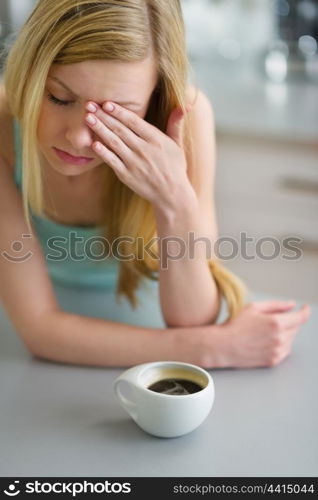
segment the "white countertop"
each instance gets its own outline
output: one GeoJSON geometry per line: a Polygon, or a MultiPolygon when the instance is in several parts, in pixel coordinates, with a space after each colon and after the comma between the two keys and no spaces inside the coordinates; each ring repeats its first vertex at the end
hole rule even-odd
{"type": "MultiPolygon", "coordinates": [[[[316,382],[318,372],[317,357],[318,339],[317,334],[318,308],[313,305],[311,318],[296,338],[291,355],[278,367],[240,370],[228,369],[211,370],[216,389],[215,403],[206,421],[192,433],[176,439],[159,439],[147,434],[138,427],[116,401],[112,389],[113,382],[123,369],[74,366],[44,361],[30,357],[1,307],[0,312],[1,341],[0,347],[0,391],[1,400],[0,425],[0,468],[3,476],[86,476],[123,476],[128,477],[187,476],[217,477],[230,476],[317,476],[317,451],[318,447],[316,382]]],[[[114,300],[103,292],[94,292],[56,287],[57,298],[65,310],[117,321],[121,316],[128,320],[128,308],[114,305],[114,300]]],[[[157,302],[145,295],[146,307],[135,316],[129,315],[136,325],[158,326],[160,318],[154,314],[157,302]]],[[[273,297],[256,294],[252,299],[265,300],[273,297]]]]}

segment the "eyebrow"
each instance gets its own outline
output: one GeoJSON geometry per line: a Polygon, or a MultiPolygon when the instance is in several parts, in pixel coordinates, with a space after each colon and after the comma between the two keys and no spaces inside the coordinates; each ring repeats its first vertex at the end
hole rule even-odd
{"type": "MultiPolygon", "coordinates": [[[[48,77],[56,81],[69,92],[76,97],[79,97],[76,93],[71,90],[66,84],[57,77],[51,76],[48,77]]],[[[140,107],[142,106],[140,104],[135,102],[117,101],[118,104],[123,105],[132,105],[140,107]]],[[[98,102],[97,104],[99,104],[98,102]]]]}

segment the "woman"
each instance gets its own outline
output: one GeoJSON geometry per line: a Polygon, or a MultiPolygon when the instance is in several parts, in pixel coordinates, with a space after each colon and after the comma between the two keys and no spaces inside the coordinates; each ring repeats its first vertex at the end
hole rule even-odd
{"type": "Polygon", "coordinates": [[[243,285],[200,245],[191,246],[189,234],[206,242],[215,242],[217,231],[211,188],[214,177],[214,150],[212,110],[204,93],[187,86],[187,62],[180,0],[118,0],[89,2],[85,0],[40,0],[15,41],[6,61],[1,111],[4,134],[9,141],[13,123],[16,144],[7,150],[4,137],[1,142],[1,197],[0,206],[2,254],[1,263],[1,298],[8,315],[30,352],[36,356],[60,362],[106,366],[124,366],[160,359],[177,359],[208,367],[246,367],[275,365],[287,356],[300,325],[308,318],[309,310],[291,311],[294,302],[263,302],[244,305],[243,285]],[[160,304],[166,328],[141,327],[64,312],[60,307],[53,292],[52,281],[114,291],[128,299],[132,307],[137,307],[136,289],[151,278],[159,288],[160,304]],[[92,237],[112,248],[111,256],[99,260],[86,244],[92,237]],[[222,296],[226,301],[230,317],[222,325],[216,324],[222,296]],[[17,262],[12,254],[13,243],[23,239],[24,256],[17,262]],[[174,260],[179,242],[185,252],[174,260]]]}

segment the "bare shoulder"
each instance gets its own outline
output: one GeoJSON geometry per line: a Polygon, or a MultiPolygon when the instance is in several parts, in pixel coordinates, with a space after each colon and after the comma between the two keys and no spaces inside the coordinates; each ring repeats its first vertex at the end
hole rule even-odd
{"type": "Polygon", "coordinates": [[[186,97],[187,103],[191,105],[191,109],[190,114],[193,116],[200,116],[203,112],[203,117],[206,118],[208,114],[213,120],[213,113],[212,104],[210,100],[206,94],[199,88],[192,85],[189,85],[186,91],[186,97]]]}
{"type": "Polygon", "coordinates": [[[0,125],[1,129],[0,144],[0,153],[1,159],[5,161],[0,163],[7,165],[13,173],[15,162],[14,142],[13,135],[13,118],[10,112],[6,97],[5,88],[2,81],[0,84],[0,125]]]}
{"type": "Polygon", "coordinates": [[[200,195],[203,205],[211,203],[210,188],[213,184],[215,169],[215,131],[214,116],[211,102],[207,95],[200,89],[192,86],[187,88],[187,104],[191,104],[191,108],[188,113],[190,129],[188,130],[191,134],[185,134],[184,139],[189,174],[195,186],[196,191],[200,195]],[[189,141],[191,137],[192,143],[189,141]]]}
{"type": "MultiPolygon", "coordinates": [[[[213,155],[215,132],[214,115],[211,101],[207,95],[202,90],[197,87],[189,86],[186,92],[186,98],[187,104],[191,106],[188,113],[191,135],[194,141],[196,152],[201,158],[200,150],[203,150],[207,148],[210,149],[210,156],[213,155]],[[204,143],[205,143],[204,148],[202,149],[204,143]]],[[[188,138],[184,137],[186,143],[188,138]]]]}
{"type": "MultiPolygon", "coordinates": [[[[189,123],[192,137],[197,147],[199,153],[203,142],[209,143],[213,145],[215,133],[214,113],[213,111],[212,104],[209,98],[199,87],[189,86],[186,92],[186,100],[188,105],[190,105],[190,109],[188,113],[189,123]]],[[[184,141],[187,141],[186,136],[184,141]]]]}
{"type": "Polygon", "coordinates": [[[189,85],[186,90],[186,97],[187,103],[193,105],[195,102],[200,91],[200,89],[199,88],[194,86],[195,85],[189,85]]]}

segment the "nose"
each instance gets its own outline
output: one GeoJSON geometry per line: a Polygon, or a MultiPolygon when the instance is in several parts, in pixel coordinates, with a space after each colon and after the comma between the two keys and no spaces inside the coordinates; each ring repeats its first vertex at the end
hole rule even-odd
{"type": "Polygon", "coordinates": [[[66,134],[66,138],[71,147],[73,152],[77,152],[77,155],[91,157],[95,156],[92,150],[88,150],[96,139],[95,134],[85,123],[81,120],[79,120],[75,123],[70,124],[67,128],[66,134]]]}

